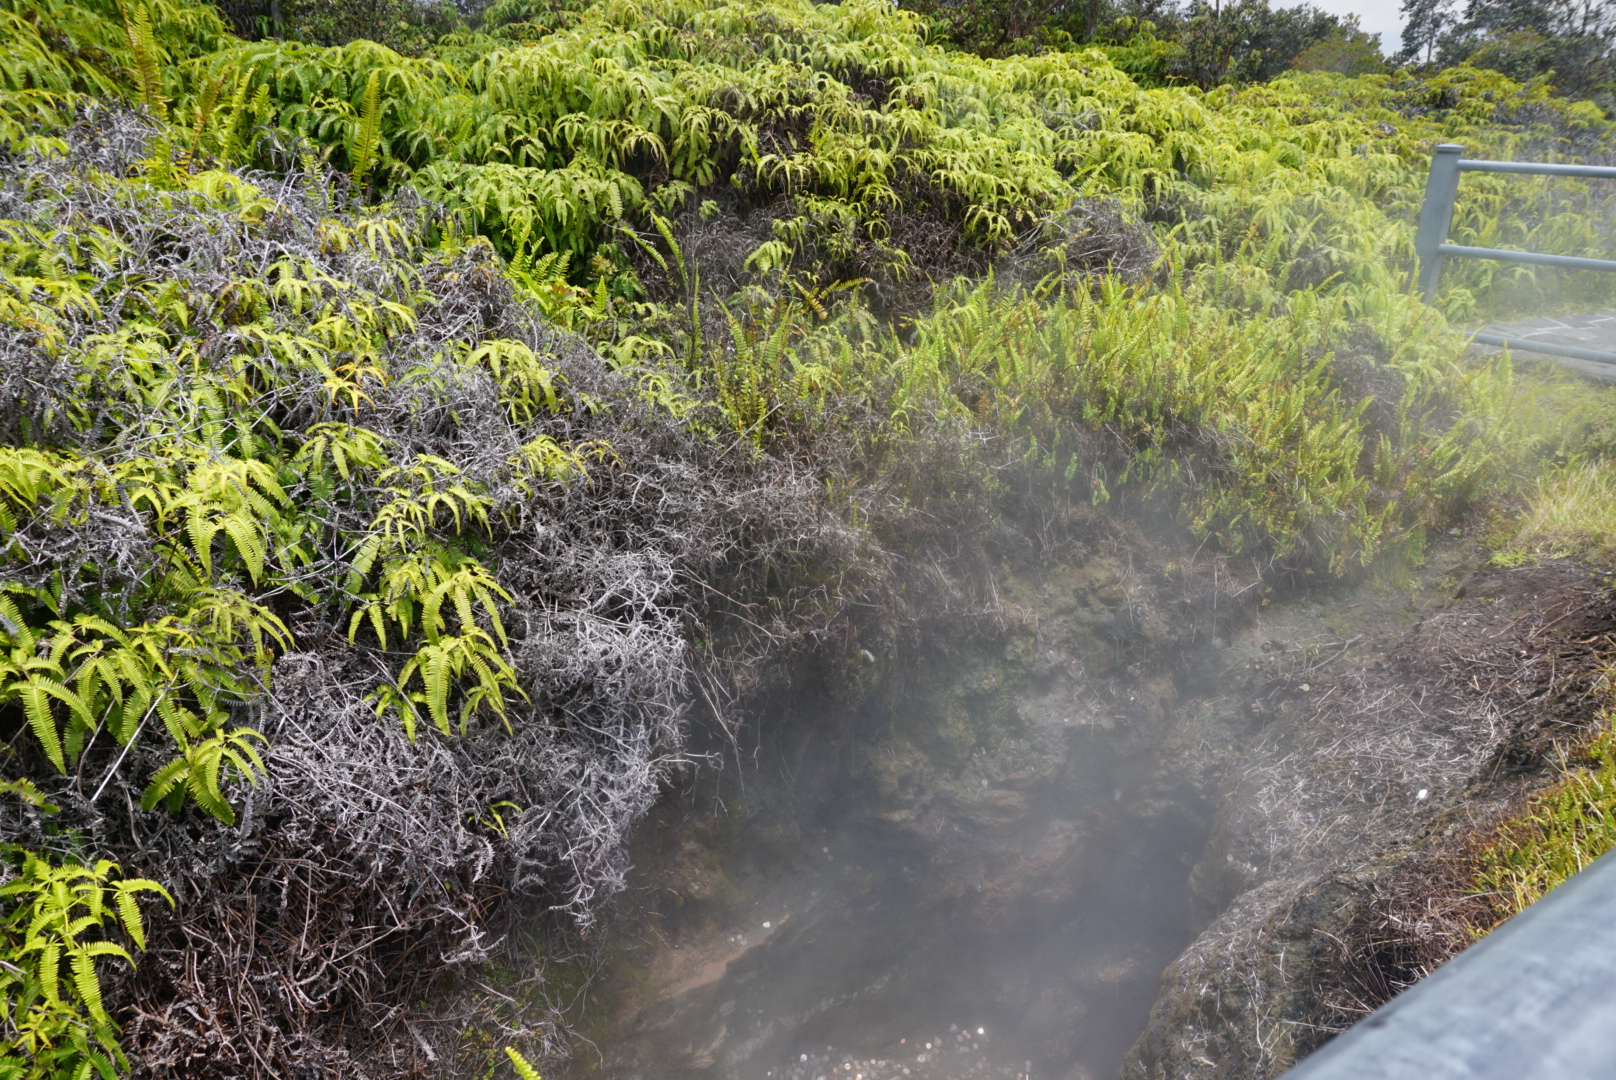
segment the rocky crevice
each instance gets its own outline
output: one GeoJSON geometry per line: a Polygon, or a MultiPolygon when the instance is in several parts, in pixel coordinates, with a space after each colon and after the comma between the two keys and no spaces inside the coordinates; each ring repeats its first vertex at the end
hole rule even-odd
{"type": "Polygon", "coordinates": [[[1254,603],[1223,624],[1183,604],[1164,575],[1139,574],[1115,553],[1002,579],[1003,633],[930,643],[924,652],[869,645],[861,662],[830,680],[807,675],[763,710],[751,740],[662,805],[636,842],[637,908],[621,922],[639,929],[640,945],[619,945],[587,1049],[572,1067],[580,1075],[826,1080],[856,1059],[866,1079],[939,1080],[998,1077],[1268,1077],[1320,1042],[1403,976],[1337,945],[1370,924],[1421,843],[1465,833],[1539,776],[1554,740],[1589,719],[1585,701],[1612,607],[1603,584],[1575,565],[1476,573],[1485,551],[1455,538],[1408,579],[1254,603]],[[949,1028],[990,1034],[921,1063],[909,1040],[949,1028]]]}

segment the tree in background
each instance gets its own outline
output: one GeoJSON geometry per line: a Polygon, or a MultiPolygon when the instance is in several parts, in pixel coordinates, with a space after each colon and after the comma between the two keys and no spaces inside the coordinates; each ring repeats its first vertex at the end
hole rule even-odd
{"type": "MultiPolygon", "coordinates": [[[[1360,72],[1378,69],[1378,40],[1358,30],[1355,17],[1339,18],[1310,5],[1271,8],[1269,0],[1069,0],[898,0],[899,4],[926,17],[938,41],[987,57],[1038,53],[1090,46],[1103,47],[1124,70],[1146,85],[1185,80],[1206,87],[1222,82],[1264,81],[1290,68],[1300,55],[1315,47],[1306,69],[1360,72]]],[[[552,30],[567,25],[584,3],[578,0],[303,0],[215,0],[240,35],[249,39],[278,38],[331,46],[366,38],[410,55],[426,50],[435,39],[461,25],[505,25],[519,21],[552,30]]]]}
{"type": "Polygon", "coordinates": [[[1387,71],[1389,66],[1380,48],[1378,35],[1369,35],[1354,29],[1321,40],[1303,50],[1291,64],[1291,69],[1301,71],[1327,71],[1352,76],[1380,73],[1387,71]]]}
{"type": "Polygon", "coordinates": [[[1378,38],[1358,30],[1356,16],[1341,18],[1307,4],[1289,8],[1271,8],[1267,0],[1236,0],[1220,7],[1200,2],[1193,4],[1176,37],[1181,52],[1170,66],[1170,72],[1205,88],[1223,82],[1266,81],[1291,68],[1300,56],[1329,41],[1343,54],[1351,52],[1360,64],[1370,52],[1379,54],[1378,38]]]}
{"type": "Polygon", "coordinates": [[[1084,40],[1084,26],[1091,18],[1091,9],[1101,7],[1105,0],[1058,0],[1050,5],[1034,0],[904,0],[899,5],[917,12],[927,19],[937,37],[965,51],[985,56],[1000,56],[1062,48],[1084,40]]]}
{"type": "Polygon", "coordinates": [[[1438,42],[1444,32],[1452,26],[1454,21],[1452,13],[1455,0],[1404,0],[1401,9],[1405,22],[1402,34],[1402,48],[1398,57],[1405,62],[1431,62],[1438,42]]]}
{"type": "Polygon", "coordinates": [[[937,37],[963,50],[989,57],[1085,46],[1103,47],[1121,68],[1143,83],[1190,82],[1205,87],[1223,82],[1264,81],[1290,68],[1308,49],[1320,48],[1309,62],[1309,70],[1379,70],[1379,40],[1358,30],[1356,17],[1337,17],[1310,5],[1272,7],[1268,0],[1192,0],[1186,5],[1173,0],[1059,0],[1049,5],[1030,0],[900,0],[901,4],[927,17],[937,37]]]}
{"type": "Polygon", "coordinates": [[[1402,10],[1408,20],[1403,37],[1402,60],[1446,67],[1465,61],[1497,71],[1524,82],[1540,76],[1547,77],[1562,95],[1594,99],[1609,111],[1616,108],[1616,0],[1469,0],[1460,19],[1454,15],[1454,0],[1405,0],[1402,10]]]}
{"type": "Polygon", "coordinates": [[[247,39],[279,38],[321,45],[339,45],[357,39],[372,40],[408,54],[418,53],[469,15],[474,19],[484,4],[477,2],[475,10],[449,0],[215,0],[238,34],[247,39]]]}

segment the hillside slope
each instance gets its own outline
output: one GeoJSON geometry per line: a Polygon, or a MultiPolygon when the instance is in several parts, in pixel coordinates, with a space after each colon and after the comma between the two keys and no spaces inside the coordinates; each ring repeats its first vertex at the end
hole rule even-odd
{"type": "MultiPolygon", "coordinates": [[[[995,624],[994,566],[1059,557],[1086,508],[1171,525],[1193,556],[1150,568],[1190,596],[1333,579],[1420,553],[1427,532],[1560,453],[1587,452],[1600,405],[1562,387],[1528,398],[1507,362],[1468,365],[1447,319],[1609,299],[1609,283],[1461,268],[1434,310],[1403,289],[1427,143],[1461,137],[1480,153],[1600,156],[1613,129],[1595,110],[1467,68],[1427,80],[1311,75],[1210,92],[1139,88],[1095,51],[988,61],[928,45],[914,19],[883,4],[602,2],[553,27],[508,4],[414,58],[360,40],[335,49],[236,38],[208,5],[6,0],[0,7],[0,721],[4,726],[6,1075],[353,1076],[482,1075],[506,1044],[557,1054],[565,958],[621,883],[623,838],[685,758],[687,713],[722,728],[804,661],[843,671],[878,637],[995,624]]],[[[1480,179],[1467,193],[1456,237],[1609,256],[1608,200],[1583,182],[1480,179]]]]}

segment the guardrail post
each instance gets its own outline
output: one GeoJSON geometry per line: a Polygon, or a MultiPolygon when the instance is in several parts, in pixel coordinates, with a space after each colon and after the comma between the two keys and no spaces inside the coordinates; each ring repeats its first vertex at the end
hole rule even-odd
{"type": "Polygon", "coordinates": [[[1458,188],[1460,174],[1459,163],[1465,147],[1458,144],[1439,144],[1434,149],[1424,200],[1418,221],[1415,245],[1418,262],[1417,284],[1427,304],[1434,299],[1442,266],[1441,245],[1446,242],[1458,188]]]}

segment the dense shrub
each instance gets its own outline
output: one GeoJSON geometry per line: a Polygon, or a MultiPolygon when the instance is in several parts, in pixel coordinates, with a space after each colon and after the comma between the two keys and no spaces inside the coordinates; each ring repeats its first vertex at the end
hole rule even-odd
{"type": "MultiPolygon", "coordinates": [[[[362,1051],[376,1011],[429,995],[438,981],[490,954],[488,904],[499,894],[531,895],[586,925],[621,880],[620,842],[680,753],[689,582],[726,557],[728,536],[750,533],[752,555],[791,522],[797,489],[776,479],[747,492],[744,454],[730,470],[579,342],[548,328],[515,298],[485,242],[422,248],[432,214],[420,205],[351,212],[318,177],[257,178],[175,168],[157,128],[127,112],[68,112],[54,150],[17,154],[0,166],[0,227],[7,256],[0,455],[0,710],[30,736],[9,748],[8,769],[35,776],[54,814],[22,801],[5,806],[5,836],[69,864],[110,851],[165,881],[180,913],[160,926],[123,1008],[134,1020],[137,1067],[148,1074],[231,1075],[251,1053],[279,1076],[343,1074],[349,1053],[321,1031],[346,1025],[362,1051]],[[191,935],[249,916],[260,944],[211,950],[204,965],[182,962],[191,935]],[[289,977],[248,1002],[225,987],[278,972],[289,977]],[[424,947],[405,979],[393,964],[424,947]]],[[[421,1056],[417,1040],[399,1031],[407,1061],[421,1056]]]]}

